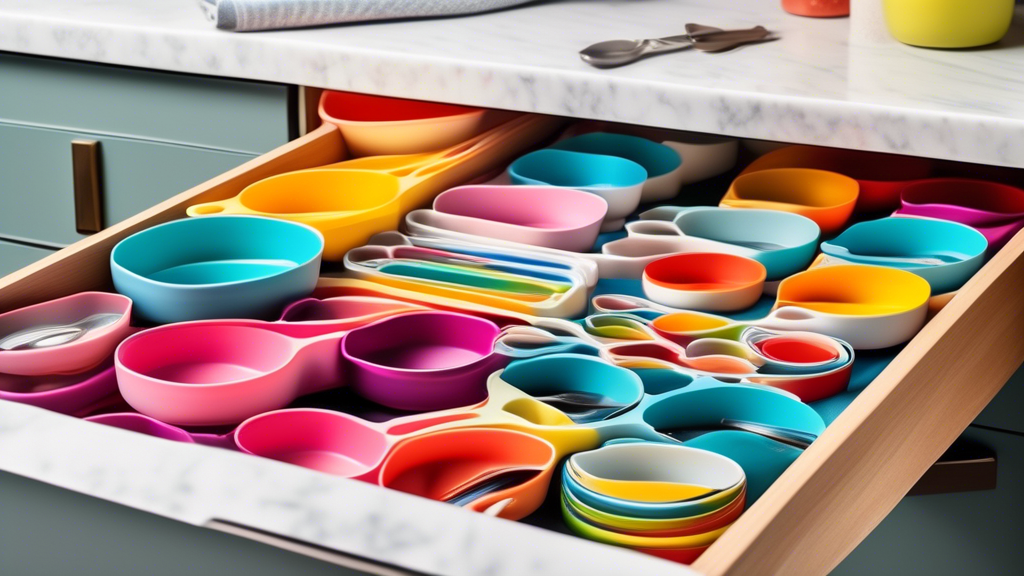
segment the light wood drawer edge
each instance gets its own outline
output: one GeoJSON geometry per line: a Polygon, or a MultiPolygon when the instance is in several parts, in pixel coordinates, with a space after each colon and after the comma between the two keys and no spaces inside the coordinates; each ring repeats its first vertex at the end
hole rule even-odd
{"type": "Polygon", "coordinates": [[[342,160],[347,153],[339,131],[331,125],[324,125],[305,136],[280,147],[123,221],[118,224],[80,241],[6,277],[0,278],[0,312],[86,290],[111,290],[108,258],[109,252],[118,241],[138,231],[169,220],[185,217],[185,209],[192,204],[228,198],[235,195],[249,184],[278,173],[317,166],[342,160]]]}
{"type": "Polygon", "coordinates": [[[865,538],[980,412],[1024,360],[1024,237],[1018,234],[961,291],[955,299],[931,321],[866,390],[830,425],[826,431],[742,517],[692,567],[709,576],[760,574],[826,574],[865,538]]]}

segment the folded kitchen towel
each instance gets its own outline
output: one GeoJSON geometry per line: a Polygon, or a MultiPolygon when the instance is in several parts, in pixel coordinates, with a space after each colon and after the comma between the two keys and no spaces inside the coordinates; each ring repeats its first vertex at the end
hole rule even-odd
{"type": "Polygon", "coordinates": [[[235,31],[251,31],[303,27],[386,19],[432,17],[469,14],[500,9],[527,3],[534,0],[199,0],[209,19],[215,23],[217,28],[235,31]]]}

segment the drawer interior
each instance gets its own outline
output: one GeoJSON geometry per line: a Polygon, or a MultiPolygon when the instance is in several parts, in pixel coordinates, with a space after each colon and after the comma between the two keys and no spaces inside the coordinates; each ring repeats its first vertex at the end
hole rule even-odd
{"type": "MultiPolygon", "coordinates": [[[[981,270],[909,344],[879,351],[857,352],[848,391],[811,405],[830,426],[773,486],[748,486],[751,501],[757,501],[698,562],[695,568],[709,574],[756,572],[754,566],[773,566],[776,570],[800,566],[801,573],[832,567],[879,521],[987,402],[1024,356],[1024,343],[1000,341],[1022,316],[1022,299],[1011,288],[1024,277],[1024,266],[1018,263],[1024,240],[1014,239],[981,270]],[[820,558],[812,566],[779,545],[783,538],[795,538],[797,551],[821,550],[820,558]],[[833,520],[845,514],[851,518],[821,532],[822,519],[833,520]],[[968,355],[961,349],[964,339],[971,339],[968,355]],[[864,497],[878,503],[858,508],[864,497]],[[963,381],[974,377],[973,389],[963,381]],[[856,531],[852,536],[842,535],[843,530],[856,531]],[[984,353],[991,348],[1000,354],[984,353]]],[[[8,310],[85,290],[112,290],[108,261],[112,246],[134,232],[184,216],[188,205],[232,198],[248,185],[275,174],[333,163],[346,159],[345,145],[338,130],[326,125],[311,134],[226,173],[20,271],[0,280],[0,310],[8,310]]],[[[340,410],[380,420],[396,415],[359,400],[349,389],[338,389],[299,398],[293,406],[340,410]]],[[[679,199],[690,205],[714,205],[739,170],[687,187],[679,199]]],[[[568,534],[558,503],[559,482],[555,480],[544,505],[524,522],[568,534]]],[[[593,293],[644,295],[639,280],[600,280],[593,293]]],[[[754,306],[734,316],[739,320],[759,318],[770,310],[775,298],[765,296],[754,306]]],[[[617,239],[621,234],[602,234],[597,245],[617,239]]],[[[338,271],[337,264],[325,264],[322,271],[329,276],[338,271]]],[[[955,172],[963,167],[950,166],[943,169],[955,172]]]]}

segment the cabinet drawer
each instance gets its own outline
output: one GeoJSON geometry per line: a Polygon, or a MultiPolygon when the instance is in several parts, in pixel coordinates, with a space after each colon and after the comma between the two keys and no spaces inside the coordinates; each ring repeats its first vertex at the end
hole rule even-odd
{"type": "Polygon", "coordinates": [[[8,274],[26,266],[44,257],[50,255],[53,251],[40,248],[0,240],[0,278],[8,274]]]}
{"type": "Polygon", "coordinates": [[[250,159],[253,155],[111,137],[99,137],[89,134],[20,126],[0,123],[0,176],[4,193],[3,208],[0,212],[0,234],[32,241],[65,245],[86,237],[76,231],[71,142],[78,139],[99,141],[99,166],[104,225],[111,226],[187,188],[232,168],[250,159]]]}
{"type": "MultiPolygon", "coordinates": [[[[0,416],[8,431],[0,431],[0,469],[199,525],[225,530],[326,559],[354,555],[385,566],[445,575],[574,573],[611,574],[629,571],[665,574],[825,574],[835,567],[894,507],[985,406],[1024,359],[1024,339],[1017,337],[1024,320],[1024,238],[1021,234],[996,255],[903,350],[757,502],[690,569],[630,551],[512,522],[267,460],[195,446],[165,442],[48,413],[32,407],[0,402],[0,416]],[[68,436],[88,435],[90,445],[116,439],[120,450],[87,449],[67,443],[68,436]],[[143,465],[188,460],[190,466],[135,474],[143,465]],[[109,481],[93,482],[86,471],[99,469],[109,481]]],[[[20,271],[0,281],[0,312],[87,289],[110,289],[109,251],[123,237],[161,222],[184,217],[187,205],[231,198],[249,184],[274,174],[343,160],[344,144],[336,128],[325,127],[124,221],[63,251],[60,258],[20,271]]]]}
{"type": "Polygon", "coordinates": [[[64,129],[156,140],[255,153],[263,153],[289,140],[289,86],[209,78],[6,54],[0,55],[0,121],[40,125],[64,129]]]}
{"type": "Polygon", "coordinates": [[[892,512],[831,575],[836,576],[871,574],[879,576],[928,574],[939,575],[1018,575],[1024,562],[1024,547],[1020,546],[1019,535],[1024,528],[1024,443],[1023,436],[970,427],[964,436],[994,450],[998,458],[997,486],[995,490],[907,497],[892,512]]]}

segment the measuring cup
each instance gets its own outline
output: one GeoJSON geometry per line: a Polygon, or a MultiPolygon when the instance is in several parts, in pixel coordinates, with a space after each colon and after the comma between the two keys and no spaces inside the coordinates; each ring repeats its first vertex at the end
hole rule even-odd
{"type": "Polygon", "coordinates": [[[594,357],[571,354],[552,354],[510,364],[506,370],[493,372],[487,379],[487,399],[474,405],[399,418],[383,423],[372,423],[352,415],[313,409],[285,409],[258,415],[241,424],[236,432],[236,441],[243,451],[305,466],[338,475],[376,482],[382,465],[391,448],[403,439],[430,432],[462,428],[499,428],[532,434],[552,443],[559,459],[573,452],[598,447],[602,441],[598,433],[586,425],[577,425],[568,414],[533,397],[531,391],[542,397],[569,392],[590,392],[611,398],[626,408],[633,406],[643,397],[643,384],[637,375],[628,370],[610,365],[594,357]],[[501,379],[505,372],[512,383],[501,379]],[[535,377],[538,366],[543,378],[535,377]],[[303,418],[306,413],[312,415],[308,421],[303,418]]]}
{"type": "Polygon", "coordinates": [[[48,376],[80,373],[95,368],[110,357],[115,347],[132,332],[131,326],[132,300],[126,296],[101,292],[83,292],[0,314],[0,342],[14,343],[13,349],[0,349],[0,373],[24,376],[48,376]],[[118,316],[116,320],[106,322],[100,327],[90,329],[74,328],[81,320],[98,315],[118,316]]]}
{"type": "Polygon", "coordinates": [[[349,249],[362,245],[375,233],[398,228],[403,213],[430,203],[437,194],[454,185],[463,183],[502,164],[524,147],[531,145],[557,128],[559,120],[541,116],[521,116],[453,147],[433,153],[358,159],[313,169],[281,174],[254,183],[233,198],[190,206],[186,212],[192,217],[213,214],[253,214],[303,223],[318,229],[325,237],[324,260],[339,261],[349,249]]]}
{"type": "Polygon", "coordinates": [[[545,186],[497,186],[479,185],[457,187],[444,192],[434,200],[435,220],[450,230],[537,246],[577,252],[589,251],[593,247],[608,209],[607,203],[598,196],[574,189],[545,186]]]}
{"type": "Polygon", "coordinates": [[[109,355],[99,366],[80,374],[66,375],[25,376],[0,373],[0,400],[5,400],[28,404],[64,414],[74,415],[117,392],[117,383],[112,359],[109,355]]]}
{"type": "Polygon", "coordinates": [[[762,264],[753,259],[729,254],[697,252],[668,256],[648,264],[643,273],[642,284],[645,295],[660,304],[674,307],[713,311],[737,311],[751,307],[759,300],[764,289],[766,270],[762,264]]]}
{"type": "Polygon", "coordinates": [[[689,251],[728,253],[755,259],[766,267],[768,281],[779,280],[806,269],[814,257],[820,237],[820,230],[814,221],[795,213],[755,209],[735,210],[716,207],[685,207],[663,206],[641,213],[640,220],[625,225],[630,236],[649,236],[679,238],[689,251]]]}
{"type": "Polygon", "coordinates": [[[546,185],[572,188],[598,195],[608,203],[608,210],[601,228],[602,233],[622,229],[626,219],[640,204],[643,187],[648,177],[647,171],[640,165],[632,161],[619,157],[551,149],[545,149],[529,153],[514,161],[507,170],[513,183],[519,185],[546,185]]]}
{"type": "Polygon", "coordinates": [[[642,190],[640,203],[663,201],[676,196],[681,188],[684,174],[683,159],[680,154],[668,146],[637,136],[604,132],[591,132],[559,141],[549,147],[552,149],[618,157],[635,162],[646,170],[647,178],[642,190]]]}
{"type": "Polygon", "coordinates": [[[859,185],[855,180],[837,173],[818,170],[795,168],[787,168],[760,171],[744,174],[736,178],[720,202],[720,206],[732,208],[758,208],[790,212],[802,215],[816,222],[824,235],[830,235],[841,230],[852,214],[858,198],[859,185]]]}
{"type": "Polygon", "coordinates": [[[544,503],[557,462],[555,449],[551,444],[535,436],[513,430],[465,428],[427,433],[400,441],[390,451],[381,466],[378,485],[436,500],[457,503],[475,511],[486,512],[510,519],[520,519],[532,513],[544,503]]]}
{"type": "Polygon", "coordinates": [[[340,319],[364,318],[368,322],[399,313],[428,309],[427,307],[411,303],[377,297],[349,295],[323,299],[307,298],[291,303],[282,313],[279,322],[330,323],[340,319]]]}
{"type": "Polygon", "coordinates": [[[336,91],[324,91],[321,95],[318,111],[322,121],[337,126],[342,133],[346,147],[353,157],[422,153],[447,148],[473,137],[483,129],[486,110],[447,104],[336,91]]]}
{"type": "Polygon", "coordinates": [[[269,319],[275,317],[286,304],[309,295],[317,281],[324,241],[320,233],[302,224],[252,216],[222,216],[209,218],[176,220],[145,229],[119,242],[109,255],[114,288],[134,301],[134,312],[155,324],[214,318],[248,318],[269,319]]]}
{"type": "Polygon", "coordinates": [[[989,242],[989,254],[993,254],[1003,247],[1024,225],[1024,189],[989,181],[954,178],[940,178],[911,183],[902,188],[900,195],[900,206],[895,215],[916,216],[953,221],[968,225],[982,233],[989,242]]]}
{"type": "Polygon", "coordinates": [[[236,450],[233,432],[219,434],[204,432],[190,432],[182,428],[168,424],[142,414],[130,412],[98,414],[84,419],[88,421],[131,431],[168,440],[186,443],[193,443],[236,450]]]}
{"type": "Polygon", "coordinates": [[[431,411],[478,403],[486,398],[486,381],[489,374],[505,365],[514,358],[578,348],[577,342],[550,342],[536,349],[495,348],[502,332],[493,322],[470,315],[441,311],[417,311],[389,317],[350,332],[341,339],[341,355],[349,365],[348,374],[349,384],[363,397],[388,407],[412,411],[431,411]]]}
{"type": "Polygon", "coordinates": [[[534,260],[540,264],[492,260],[482,257],[417,246],[365,246],[350,251],[344,258],[345,266],[350,275],[386,285],[461,300],[466,300],[504,309],[542,316],[573,316],[586,309],[587,287],[583,275],[561,266],[549,266],[538,260],[534,260]]]}
{"type": "Polygon", "coordinates": [[[983,264],[988,242],[981,233],[965,225],[949,221],[918,218],[889,218],[856,223],[831,241],[821,243],[822,254],[851,263],[893,267],[910,271],[928,281],[933,294],[943,294],[957,290],[979,270],[983,264]]]}
{"type": "Polygon", "coordinates": [[[758,158],[741,173],[746,174],[770,169],[799,168],[823,170],[842,174],[857,180],[860,189],[855,209],[862,214],[896,209],[899,203],[900,190],[910,182],[929,177],[934,169],[934,162],[929,159],[835,148],[825,148],[799,145],[786,147],[772,151],[758,158]]]}
{"type": "Polygon", "coordinates": [[[595,132],[609,132],[634,136],[658,142],[674,150],[684,161],[682,166],[681,185],[690,184],[708,179],[728,171],[733,168],[737,160],[738,139],[695,132],[671,130],[626,124],[619,124],[597,121],[582,121],[570,126],[562,136],[568,137],[595,132]]]}
{"type": "Polygon", "coordinates": [[[742,322],[698,312],[678,312],[659,317],[651,322],[652,329],[665,337],[676,341],[710,337],[734,339],[749,325],[771,330],[815,332],[847,342],[856,350],[887,348],[907,341],[913,337],[925,323],[931,286],[922,278],[904,270],[874,266],[841,265],[815,268],[787,278],[780,285],[776,303],[772,313],[764,319],[742,322]]]}

